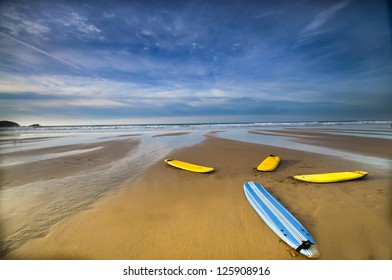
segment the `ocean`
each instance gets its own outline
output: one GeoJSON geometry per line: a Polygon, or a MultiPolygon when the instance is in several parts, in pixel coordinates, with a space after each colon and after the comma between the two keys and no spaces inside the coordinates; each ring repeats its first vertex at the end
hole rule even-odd
{"type": "MultiPolygon", "coordinates": [[[[11,159],[7,159],[6,155],[11,152],[65,145],[96,142],[123,137],[133,137],[137,136],[142,139],[142,147],[144,143],[148,148],[151,144],[151,136],[167,133],[184,133],[179,137],[171,137],[161,141],[161,148],[188,146],[201,141],[206,133],[217,132],[216,136],[239,141],[261,144],[272,145],[329,154],[334,152],[328,149],[320,149],[320,147],[312,147],[308,145],[302,145],[290,141],[290,137],[272,137],[275,135],[251,135],[248,131],[266,131],[298,128],[330,134],[339,134],[364,137],[371,137],[387,139],[392,139],[392,121],[317,121],[293,122],[257,122],[235,123],[194,123],[172,124],[137,124],[103,125],[57,126],[41,126],[37,127],[25,126],[13,128],[0,128],[0,154],[2,158],[0,165],[13,164],[11,159]]],[[[36,157],[35,160],[43,159],[43,157],[36,157]]]]}

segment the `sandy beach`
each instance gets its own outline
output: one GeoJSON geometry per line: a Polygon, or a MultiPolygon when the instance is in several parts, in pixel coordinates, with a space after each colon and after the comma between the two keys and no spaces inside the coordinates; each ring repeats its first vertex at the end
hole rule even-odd
{"type": "Polygon", "coordinates": [[[16,157],[20,156],[27,157],[37,155],[54,154],[65,153],[76,150],[81,152],[73,155],[66,155],[46,160],[34,161],[16,165],[4,166],[1,167],[0,185],[4,189],[16,186],[39,181],[45,181],[57,178],[64,178],[82,172],[91,172],[119,159],[124,156],[124,153],[137,146],[138,140],[133,139],[129,140],[107,141],[97,143],[66,145],[55,147],[45,148],[23,151],[14,152],[7,154],[7,156],[16,157]]]}
{"type": "MultiPolygon", "coordinates": [[[[241,142],[219,138],[219,132],[207,134],[202,142],[192,146],[174,150],[135,176],[125,181],[114,191],[110,191],[87,207],[56,222],[46,233],[4,253],[3,259],[129,259],[133,260],[166,259],[239,259],[305,260],[304,256],[297,253],[277,237],[260,218],[246,199],[242,185],[247,181],[256,181],[267,189],[291,211],[313,236],[321,253],[320,259],[331,260],[392,259],[392,218],[391,175],[390,170],[385,170],[368,164],[349,161],[339,157],[271,146],[241,142]],[[300,174],[346,171],[361,170],[368,171],[369,175],[365,179],[331,184],[313,184],[294,180],[292,176],[300,174]],[[216,168],[211,174],[197,174],[173,168],[163,162],[164,158],[173,158],[216,168]],[[276,171],[265,173],[255,171],[255,167],[269,154],[278,154],[283,159],[276,171]]],[[[56,169],[56,165],[40,166],[36,163],[28,168],[35,168],[33,174],[6,170],[2,175],[2,186],[9,188],[28,181],[43,181],[58,176],[65,178],[77,172],[68,168],[56,169]]],[[[106,163],[118,159],[126,152],[136,150],[136,138],[106,143],[103,148],[77,155],[79,159],[78,172],[89,172],[89,158],[95,156],[106,163]]],[[[340,135],[328,135],[328,144],[338,149],[362,146],[361,152],[375,156],[382,151],[392,151],[391,140],[377,141],[378,151],[374,150],[371,138],[351,137],[340,135]]],[[[303,142],[311,136],[313,145],[326,145],[321,135],[311,135],[299,130],[293,137],[303,142]]],[[[183,133],[166,133],[159,137],[180,137],[183,133]]],[[[8,231],[3,228],[3,234],[8,231]]]]}

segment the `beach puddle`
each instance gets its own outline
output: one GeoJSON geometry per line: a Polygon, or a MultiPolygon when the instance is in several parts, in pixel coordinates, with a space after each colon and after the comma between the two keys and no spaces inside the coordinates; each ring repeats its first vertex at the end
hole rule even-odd
{"type": "Polygon", "coordinates": [[[0,167],[3,166],[9,166],[22,164],[32,162],[43,160],[53,159],[55,158],[69,156],[81,154],[89,152],[92,152],[102,148],[103,147],[93,147],[95,148],[85,149],[80,149],[68,151],[67,152],[51,153],[39,155],[23,156],[16,157],[12,157],[2,156],[2,159],[0,163],[0,167]]]}

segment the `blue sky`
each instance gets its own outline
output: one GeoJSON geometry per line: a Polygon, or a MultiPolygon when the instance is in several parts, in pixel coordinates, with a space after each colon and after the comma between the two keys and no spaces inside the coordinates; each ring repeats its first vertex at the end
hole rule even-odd
{"type": "Polygon", "coordinates": [[[14,120],[26,125],[39,122],[44,125],[59,124],[207,121],[252,121],[392,119],[392,54],[391,50],[390,9],[385,0],[303,1],[121,1],[23,1],[0,1],[0,119],[14,120]]]}

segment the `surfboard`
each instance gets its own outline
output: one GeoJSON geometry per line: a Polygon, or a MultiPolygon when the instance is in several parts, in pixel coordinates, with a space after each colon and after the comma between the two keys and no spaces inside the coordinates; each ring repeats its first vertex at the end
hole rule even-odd
{"type": "Polygon", "coordinates": [[[318,174],[298,175],[294,176],[295,179],[307,182],[320,183],[328,183],[344,181],[357,179],[362,178],[368,175],[368,172],[362,171],[349,171],[345,172],[338,172],[330,173],[318,174]]]}
{"type": "Polygon", "coordinates": [[[244,185],[244,191],[247,198],[250,203],[259,215],[269,227],[273,230],[275,234],[291,247],[309,258],[318,258],[320,254],[314,240],[310,234],[290,212],[273,196],[263,187],[259,184],[255,182],[246,182],[244,185]]]}
{"type": "Polygon", "coordinates": [[[258,165],[257,170],[262,171],[272,171],[276,169],[280,162],[280,160],[279,156],[275,155],[270,155],[266,158],[258,165]]]}
{"type": "Polygon", "coordinates": [[[177,168],[193,172],[202,173],[206,173],[211,172],[215,169],[214,168],[190,163],[178,160],[172,159],[165,159],[164,161],[169,165],[170,165],[177,168]]]}

